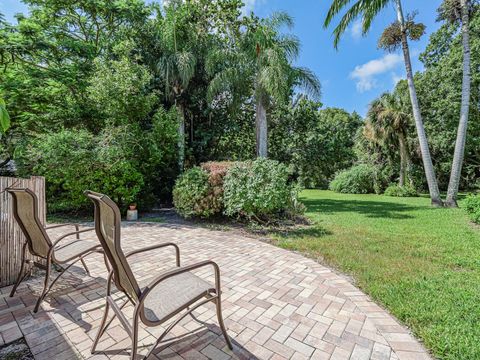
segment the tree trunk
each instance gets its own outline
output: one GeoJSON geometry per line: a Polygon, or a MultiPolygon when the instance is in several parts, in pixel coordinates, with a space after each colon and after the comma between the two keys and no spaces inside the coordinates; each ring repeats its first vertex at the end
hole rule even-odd
{"type": "Polygon", "coordinates": [[[178,126],[178,163],[180,172],[183,172],[184,168],[185,152],[185,111],[183,105],[179,102],[178,101],[176,105],[179,119],[178,126]]]}
{"type": "Polygon", "coordinates": [[[462,14],[462,24],[461,28],[463,49],[463,71],[462,88],[461,109],[459,125],[457,131],[457,135],[451,171],[447,195],[446,206],[451,207],[457,207],[457,197],[461,175],[462,166],[463,164],[469,114],[470,96],[471,73],[470,64],[469,24],[469,0],[461,0],[462,14]]]}
{"type": "Polygon", "coordinates": [[[256,147],[257,157],[267,158],[268,131],[267,123],[267,119],[266,108],[260,96],[257,101],[256,108],[256,147]]]}
{"type": "Polygon", "coordinates": [[[419,106],[413,79],[413,74],[410,57],[407,36],[404,25],[404,21],[403,12],[401,4],[401,0],[395,0],[396,3],[397,17],[402,29],[402,47],[406,69],[407,79],[417,133],[421,150],[423,163],[430,194],[432,205],[441,207],[443,204],[440,194],[436,177],[425,132],[422,118],[419,106]]]}
{"type": "Polygon", "coordinates": [[[405,181],[407,176],[408,158],[408,152],[407,150],[405,137],[403,133],[400,133],[399,136],[400,159],[400,169],[399,186],[401,187],[405,186],[405,181]]]}

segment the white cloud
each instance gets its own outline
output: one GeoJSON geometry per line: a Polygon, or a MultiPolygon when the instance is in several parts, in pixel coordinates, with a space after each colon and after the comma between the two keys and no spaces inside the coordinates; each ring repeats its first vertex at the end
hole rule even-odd
{"type": "Polygon", "coordinates": [[[362,37],[362,21],[360,20],[356,20],[353,24],[350,29],[350,31],[352,38],[356,40],[362,37]]]}
{"type": "Polygon", "coordinates": [[[393,86],[396,86],[399,81],[404,79],[405,77],[403,75],[399,75],[395,72],[392,72],[391,74],[392,78],[393,86]]]}
{"type": "Polygon", "coordinates": [[[366,63],[361,65],[357,65],[354,70],[350,74],[350,78],[356,81],[356,87],[359,92],[364,92],[372,89],[377,86],[377,81],[375,77],[376,76],[386,72],[394,69],[401,63],[403,59],[401,55],[397,54],[387,54],[381,58],[372,60],[366,63]]]}

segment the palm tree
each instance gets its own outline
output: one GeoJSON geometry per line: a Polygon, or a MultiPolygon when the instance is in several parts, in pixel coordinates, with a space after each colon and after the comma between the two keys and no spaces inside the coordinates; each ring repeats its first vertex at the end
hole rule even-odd
{"type": "MultiPolygon", "coordinates": [[[[347,29],[357,17],[362,17],[362,31],[365,35],[369,30],[374,19],[388,4],[393,3],[395,7],[397,15],[397,21],[388,28],[383,33],[379,43],[380,47],[389,50],[395,50],[401,46],[403,52],[411,103],[418,137],[420,145],[425,172],[430,194],[432,205],[437,206],[443,206],[432,161],[415,88],[408,43],[408,39],[413,40],[419,39],[424,32],[424,25],[413,23],[413,17],[405,19],[402,8],[401,0],[356,0],[354,4],[347,10],[334,30],[334,45],[337,49],[340,38],[347,29]]],[[[332,21],[351,1],[346,0],[333,0],[325,20],[324,27],[328,27],[332,21]]]]}
{"type": "Polygon", "coordinates": [[[451,171],[446,200],[445,204],[449,207],[458,207],[457,198],[464,156],[469,114],[471,82],[470,49],[469,32],[469,26],[470,14],[473,9],[470,0],[445,0],[439,10],[439,19],[446,20],[451,23],[456,23],[461,22],[461,30],[463,50],[463,67],[462,90],[461,107],[459,125],[457,131],[457,135],[451,171]]]}
{"type": "Polygon", "coordinates": [[[165,85],[165,96],[174,102],[177,109],[179,118],[178,129],[178,164],[181,172],[183,171],[185,155],[185,113],[184,94],[194,76],[197,63],[197,59],[195,49],[197,45],[197,34],[188,22],[188,13],[186,7],[181,2],[173,1],[166,8],[165,16],[161,19],[158,30],[158,39],[160,50],[160,56],[157,60],[156,69],[158,74],[162,79],[165,85]]]}
{"type": "Polygon", "coordinates": [[[290,35],[280,35],[279,31],[282,26],[293,27],[293,19],[288,15],[282,12],[273,14],[270,18],[260,20],[248,27],[235,48],[223,49],[213,53],[207,68],[213,76],[209,89],[210,98],[223,93],[227,93],[234,99],[238,89],[246,86],[253,87],[253,94],[256,106],[256,152],[258,157],[268,157],[268,133],[267,112],[270,105],[276,101],[283,101],[291,95],[292,88],[298,86],[316,99],[320,96],[320,83],[316,76],[308,69],[293,66],[292,62],[298,57],[300,47],[298,39],[290,35]],[[224,64],[219,70],[218,66],[219,62],[224,64]]]}
{"type": "Polygon", "coordinates": [[[363,134],[368,140],[381,146],[389,145],[398,146],[400,154],[400,165],[399,186],[404,186],[408,175],[408,170],[410,163],[410,159],[407,141],[406,142],[408,128],[410,120],[410,115],[403,110],[401,99],[390,93],[385,93],[371,103],[368,111],[363,134]]]}

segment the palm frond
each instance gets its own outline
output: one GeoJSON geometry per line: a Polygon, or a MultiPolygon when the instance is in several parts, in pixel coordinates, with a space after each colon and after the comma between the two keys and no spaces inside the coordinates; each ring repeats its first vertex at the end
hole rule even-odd
{"type": "MultiPolygon", "coordinates": [[[[369,31],[373,20],[376,16],[391,0],[357,0],[346,12],[342,17],[340,21],[333,31],[334,39],[334,47],[338,48],[339,43],[342,36],[349,27],[357,18],[361,17],[362,21],[362,33],[365,34],[369,31]]],[[[331,5],[324,22],[324,27],[328,27],[334,19],[352,0],[334,0],[331,5]]]]}
{"type": "Polygon", "coordinates": [[[294,26],[294,20],[288,13],[280,11],[279,12],[275,12],[267,19],[268,25],[275,29],[279,29],[280,27],[285,26],[290,29],[294,26]]]}
{"type": "Polygon", "coordinates": [[[306,94],[313,98],[315,100],[319,100],[321,96],[321,84],[318,78],[314,72],[307,68],[301,67],[293,67],[294,81],[298,87],[306,92],[306,94]]]}
{"type": "Polygon", "coordinates": [[[296,36],[292,35],[279,35],[277,41],[277,46],[281,48],[285,53],[287,58],[291,61],[295,60],[298,56],[300,52],[300,42],[298,38],[296,36]]]}
{"type": "Polygon", "coordinates": [[[330,25],[332,21],[336,16],[346,5],[352,1],[353,0],[334,0],[331,5],[327,13],[327,15],[324,21],[324,28],[328,28],[330,25]]]}
{"type": "Polygon", "coordinates": [[[192,52],[187,51],[183,51],[176,54],[176,66],[178,71],[178,75],[181,80],[183,88],[185,88],[193,77],[195,73],[196,59],[192,52]]]}

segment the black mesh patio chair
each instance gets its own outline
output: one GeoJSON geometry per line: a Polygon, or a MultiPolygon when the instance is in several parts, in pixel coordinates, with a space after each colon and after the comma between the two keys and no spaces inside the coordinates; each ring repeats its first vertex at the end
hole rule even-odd
{"type": "Polygon", "coordinates": [[[125,255],[121,247],[121,215],[117,206],[108,196],[89,191],[84,193],[93,201],[95,208],[95,227],[97,235],[111,266],[107,283],[106,306],[102,320],[91,350],[93,354],[102,335],[116,316],[132,340],[131,359],[135,359],[137,354],[139,321],[149,327],[161,325],[176,315],[180,315],[169,324],[145,357],[148,357],[169,331],[185,317],[200,306],[213,301],[216,305],[217,319],[228,347],[232,350],[232,345],[226,331],[222,316],[221,304],[220,271],[218,265],[212,261],[205,261],[187,266],[180,267],[180,252],[178,246],[173,243],[163,243],[130,252],[125,255]],[[176,267],[169,271],[165,271],[145,285],[138,283],[127,261],[131,256],[167,246],[174,247],[176,255],[176,267]],[[201,267],[212,267],[215,275],[215,286],[213,286],[191,272],[201,267]],[[118,290],[126,295],[126,299],[122,304],[118,305],[112,296],[111,284],[112,280],[118,290]],[[122,312],[122,308],[129,303],[134,305],[133,321],[129,321],[122,312]],[[110,307],[113,312],[113,317],[107,322],[108,314],[110,307]]]}
{"type": "Polygon", "coordinates": [[[83,258],[88,255],[94,252],[101,252],[101,247],[96,240],[90,240],[80,239],[80,234],[94,230],[94,228],[82,229],[81,231],[78,224],[66,224],[47,226],[43,226],[39,218],[38,206],[38,199],[34,192],[26,188],[10,188],[6,191],[13,196],[13,214],[24,235],[27,240],[23,247],[21,264],[21,268],[16,282],[11,291],[10,297],[13,297],[19,285],[29,273],[28,269],[24,273],[25,263],[30,262],[26,257],[26,253],[27,249],[33,255],[46,260],[46,265],[35,261],[33,265],[46,270],[43,288],[43,290],[36,303],[34,310],[35,314],[37,312],[41,303],[56,282],[71,266],[80,261],[88,274],[90,273],[83,258]],[[52,242],[46,230],[55,228],[66,227],[68,226],[74,227],[75,231],[64,234],[52,242]],[[53,264],[58,265],[61,269],[60,274],[49,284],[51,272],[51,268],[53,264]],[[70,236],[75,236],[74,240],[66,241],[70,236]],[[64,267],[61,265],[69,263],[64,267]]]}

